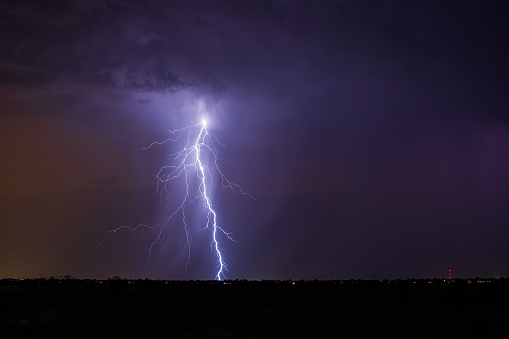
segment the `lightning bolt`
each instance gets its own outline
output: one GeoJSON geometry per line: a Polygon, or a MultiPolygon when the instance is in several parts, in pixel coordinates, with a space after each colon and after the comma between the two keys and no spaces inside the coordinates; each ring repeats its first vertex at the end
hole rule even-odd
{"type": "Polygon", "coordinates": [[[221,159],[216,144],[224,147],[213,134],[208,131],[206,118],[202,118],[200,124],[192,124],[177,130],[169,130],[171,137],[161,142],[154,142],[142,149],[147,150],[171,142],[175,142],[187,135],[187,141],[181,150],[169,155],[167,165],[161,167],[156,175],[157,189],[160,193],[161,200],[165,193],[169,195],[169,186],[171,182],[180,178],[185,182],[185,194],[179,205],[160,224],[153,226],[142,224],[135,227],[121,226],[106,233],[99,245],[103,243],[109,235],[124,229],[135,231],[141,228],[146,228],[158,231],[157,235],[147,250],[149,259],[156,244],[162,244],[164,231],[168,225],[177,215],[181,215],[186,237],[186,245],[182,251],[187,251],[186,271],[191,262],[191,244],[190,227],[185,214],[185,207],[188,202],[194,205],[200,200],[206,215],[206,222],[200,230],[208,230],[212,234],[210,246],[217,263],[217,272],[215,277],[218,281],[226,277],[227,265],[220,244],[220,236],[223,235],[231,241],[235,241],[229,232],[225,231],[217,222],[217,213],[213,206],[210,193],[213,182],[213,171],[219,175],[223,187],[229,189],[235,194],[240,193],[254,199],[250,193],[244,192],[241,186],[229,180],[221,170],[218,163],[221,159]],[[207,158],[206,153],[212,155],[207,158]],[[210,157],[209,164],[205,165],[210,157]]]}

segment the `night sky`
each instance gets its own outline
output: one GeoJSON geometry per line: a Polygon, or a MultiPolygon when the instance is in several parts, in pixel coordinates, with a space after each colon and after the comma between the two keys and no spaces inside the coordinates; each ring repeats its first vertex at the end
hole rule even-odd
{"type": "Polygon", "coordinates": [[[154,176],[177,144],[142,150],[152,142],[168,139],[168,131],[199,121],[198,104],[208,111],[209,129],[226,147],[219,147],[223,172],[257,199],[236,195],[216,184],[212,198],[221,224],[238,242],[222,241],[229,279],[368,279],[446,276],[449,268],[455,277],[509,276],[509,132],[507,15],[496,1],[324,1],[58,1],[6,1],[0,7],[0,277],[72,275],[79,278],[126,277],[169,279],[213,279],[216,271],[210,249],[210,232],[198,231],[200,224],[192,225],[192,259],[186,274],[185,235],[180,216],[166,228],[162,244],[155,246],[150,262],[146,251],[155,234],[149,230],[118,232],[96,247],[106,232],[119,226],[156,225],[164,218],[167,204],[180,200],[179,183],[172,187],[169,201],[161,200],[154,176]]]}

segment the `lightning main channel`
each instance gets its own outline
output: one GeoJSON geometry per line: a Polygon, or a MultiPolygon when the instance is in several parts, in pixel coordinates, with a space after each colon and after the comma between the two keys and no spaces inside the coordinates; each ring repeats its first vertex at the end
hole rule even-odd
{"type": "Polygon", "coordinates": [[[227,266],[220,245],[220,236],[223,235],[231,241],[235,241],[229,232],[225,231],[217,222],[217,213],[213,207],[210,195],[214,172],[218,175],[224,188],[228,188],[235,194],[240,193],[254,199],[250,193],[244,192],[241,186],[229,180],[221,170],[218,163],[221,159],[216,145],[223,146],[213,134],[209,133],[207,126],[207,121],[204,117],[199,124],[192,124],[176,130],[170,130],[171,137],[161,142],[154,142],[142,149],[146,150],[185,138],[186,142],[182,149],[169,155],[167,165],[161,167],[156,175],[157,189],[160,193],[161,200],[165,194],[170,195],[169,183],[182,177],[185,184],[185,193],[177,208],[167,215],[161,223],[155,226],[141,224],[135,227],[121,226],[106,233],[99,245],[103,243],[109,235],[123,229],[134,231],[143,228],[158,230],[157,236],[152,242],[147,250],[150,257],[155,246],[162,243],[164,232],[170,221],[178,215],[181,215],[186,237],[186,244],[183,251],[187,251],[186,271],[191,262],[191,243],[190,228],[185,211],[186,202],[194,205],[200,200],[206,215],[206,222],[200,230],[210,231],[212,234],[210,246],[217,263],[216,279],[221,280],[226,277],[227,266]],[[212,156],[210,160],[205,156],[206,152],[212,156]]]}

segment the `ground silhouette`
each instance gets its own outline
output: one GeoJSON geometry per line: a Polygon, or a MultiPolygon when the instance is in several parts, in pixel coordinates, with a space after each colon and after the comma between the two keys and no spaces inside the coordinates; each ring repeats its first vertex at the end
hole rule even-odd
{"type": "Polygon", "coordinates": [[[509,337],[509,330],[507,326],[509,294],[509,281],[505,279],[464,279],[458,280],[438,279],[379,280],[283,281],[273,280],[251,281],[244,280],[198,281],[129,280],[116,277],[104,280],[80,280],[69,277],[55,277],[47,279],[0,279],[0,337],[58,337],[62,336],[83,337],[173,337],[196,338],[203,337],[252,338],[339,337],[362,337],[387,336],[392,337],[471,336],[475,335],[509,337]]]}

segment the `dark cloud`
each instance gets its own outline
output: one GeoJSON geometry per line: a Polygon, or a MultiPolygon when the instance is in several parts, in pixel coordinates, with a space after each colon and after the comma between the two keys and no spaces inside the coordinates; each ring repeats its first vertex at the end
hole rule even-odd
{"type": "Polygon", "coordinates": [[[139,90],[151,92],[160,92],[164,93],[169,92],[176,92],[191,86],[190,84],[180,80],[179,76],[169,72],[165,73],[164,71],[154,69],[154,70],[145,72],[144,76],[138,77],[133,73],[135,73],[132,69],[127,72],[127,78],[125,86],[128,89],[135,90],[139,90]]]}
{"type": "Polygon", "coordinates": [[[44,74],[40,72],[14,72],[12,71],[8,72],[4,72],[0,71],[0,85],[18,87],[29,87],[45,85],[49,84],[49,78],[44,74]]]}

